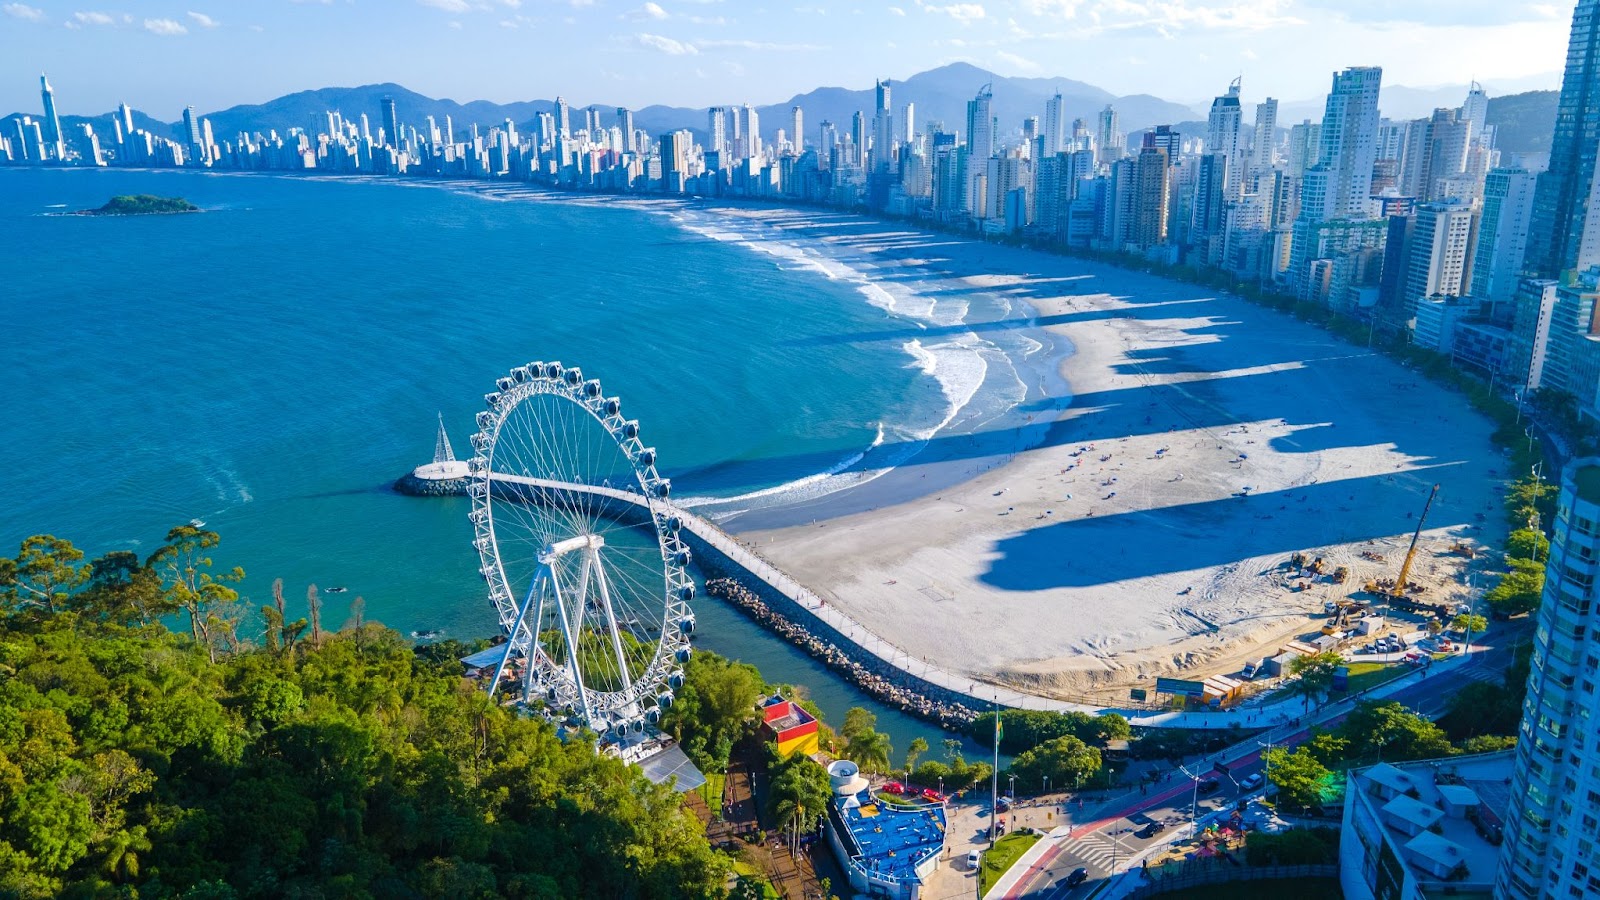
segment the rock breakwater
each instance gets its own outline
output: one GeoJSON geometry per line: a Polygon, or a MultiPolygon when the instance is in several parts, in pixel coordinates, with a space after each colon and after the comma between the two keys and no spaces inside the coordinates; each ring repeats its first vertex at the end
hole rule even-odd
{"type": "Polygon", "coordinates": [[[976,710],[949,697],[930,698],[927,684],[876,656],[849,644],[843,647],[816,634],[777,611],[756,592],[734,578],[721,577],[708,580],[705,585],[708,594],[728,602],[756,622],[821,662],[838,675],[884,703],[953,731],[965,731],[977,716],[976,710]]]}

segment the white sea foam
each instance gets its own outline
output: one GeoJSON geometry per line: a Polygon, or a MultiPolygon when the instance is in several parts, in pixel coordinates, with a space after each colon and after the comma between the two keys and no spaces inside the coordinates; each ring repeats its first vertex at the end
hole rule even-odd
{"type": "MultiPolygon", "coordinates": [[[[885,437],[884,425],[880,422],[873,440],[868,447],[843,459],[826,470],[782,484],[730,497],[703,496],[687,498],[677,501],[679,505],[691,508],[715,506],[781,495],[795,497],[808,494],[808,489],[826,485],[828,481],[861,462],[870,451],[882,445],[885,437]]],[[[863,482],[858,478],[850,478],[848,487],[863,482]]],[[[833,490],[810,493],[810,496],[821,496],[833,490]]]]}
{"type": "MultiPolygon", "coordinates": [[[[987,379],[990,354],[1005,360],[1001,349],[970,331],[959,331],[971,309],[965,296],[944,298],[928,292],[923,284],[878,281],[876,266],[842,258],[821,241],[798,241],[791,235],[757,223],[734,231],[727,222],[685,210],[675,210],[667,214],[679,227],[705,238],[737,244],[774,258],[780,268],[808,271],[834,281],[852,284],[870,305],[922,327],[952,329],[949,335],[927,343],[917,338],[901,344],[914,366],[937,383],[946,402],[938,418],[894,423],[889,428],[905,446],[890,459],[879,460],[873,469],[851,472],[849,468],[860,463],[865,453],[820,473],[779,486],[730,498],[695,498],[686,505],[708,505],[781,496],[789,500],[810,499],[876,480],[919,452],[932,437],[955,421],[975,398],[987,379]]],[[[1022,399],[1008,396],[1002,399],[1009,407],[1022,399]]],[[[875,447],[883,440],[881,428],[875,447]]]]}

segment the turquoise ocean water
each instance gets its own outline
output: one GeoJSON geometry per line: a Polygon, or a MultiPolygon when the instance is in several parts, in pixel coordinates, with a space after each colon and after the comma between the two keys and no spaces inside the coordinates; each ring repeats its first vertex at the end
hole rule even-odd
{"type": "MultiPolygon", "coordinates": [[[[282,577],[292,601],[311,583],[349,589],[328,599],[325,621],[338,626],[355,596],[365,597],[367,615],[403,631],[431,629],[466,639],[494,632],[462,499],[416,499],[393,494],[388,484],[431,455],[437,410],[462,456],[482,396],[508,367],[543,358],[579,365],[622,398],[683,495],[769,496],[855,458],[888,435],[898,446],[948,417],[950,391],[896,341],[838,339],[904,326],[854,284],[635,209],[505,201],[398,184],[149,172],[0,170],[0,304],[7,330],[0,423],[0,540],[8,549],[33,532],[67,536],[91,553],[153,550],[169,527],[198,518],[223,536],[216,563],[244,566],[251,606],[267,601],[272,578],[282,577]],[[113,194],[140,192],[185,197],[208,210],[202,215],[116,219],[52,216],[47,213],[98,206],[113,194]]],[[[942,737],[921,723],[877,705],[715,601],[699,602],[703,646],[756,663],[770,679],[806,683],[835,723],[850,705],[872,705],[901,753],[914,734],[942,737]]]]}

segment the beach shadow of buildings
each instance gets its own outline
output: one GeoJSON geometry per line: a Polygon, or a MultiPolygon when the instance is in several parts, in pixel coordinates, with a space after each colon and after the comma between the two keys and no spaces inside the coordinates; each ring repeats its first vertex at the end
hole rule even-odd
{"type": "MultiPolygon", "coordinates": [[[[1376,504],[1390,504],[1397,489],[1421,499],[1427,494],[1423,482],[1448,478],[1467,463],[1447,463],[1405,473],[1406,485],[1389,476],[1372,476],[1138,511],[1058,522],[1002,538],[996,545],[997,556],[978,580],[997,589],[1020,592],[1092,586],[1110,582],[1223,566],[1257,557],[1291,553],[1315,547],[1364,541],[1403,532],[1416,521],[1399,518],[1379,528],[1367,512],[1376,504]]],[[[1471,529],[1475,515],[1462,505],[1439,504],[1430,513],[1429,528],[1471,529]]]]}

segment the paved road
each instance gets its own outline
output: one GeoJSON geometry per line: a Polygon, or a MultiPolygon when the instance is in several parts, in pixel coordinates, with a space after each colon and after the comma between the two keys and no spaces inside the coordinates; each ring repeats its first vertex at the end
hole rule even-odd
{"type": "MultiPolygon", "coordinates": [[[[1193,780],[1180,772],[1153,787],[1148,795],[1108,803],[1091,821],[1075,824],[1072,834],[1038,861],[1009,896],[1062,900],[1087,896],[1101,880],[1127,867],[1126,861],[1165,841],[1187,836],[1196,795],[1193,780]],[[1067,888],[1064,882],[1069,873],[1080,866],[1088,869],[1090,879],[1076,888],[1067,888]],[[1152,820],[1165,824],[1159,835],[1140,837],[1138,831],[1152,820]]],[[[1511,660],[1514,647],[1506,645],[1506,639],[1525,630],[1519,626],[1499,632],[1500,646],[1485,647],[1457,670],[1431,675],[1386,697],[1432,719],[1444,713],[1450,695],[1471,679],[1499,683],[1511,660]]],[[[1239,784],[1258,772],[1264,775],[1263,747],[1258,746],[1237,757],[1229,755],[1227,777],[1192,763],[1187,770],[1204,778],[1214,778],[1219,785],[1215,792],[1198,797],[1198,815],[1231,806],[1240,797],[1254,792],[1243,790],[1239,784]]],[[[1287,725],[1236,746],[1239,751],[1270,737],[1276,746],[1295,746],[1310,737],[1312,723],[1325,727],[1339,724],[1348,712],[1332,710],[1309,718],[1305,727],[1287,725]]]]}

